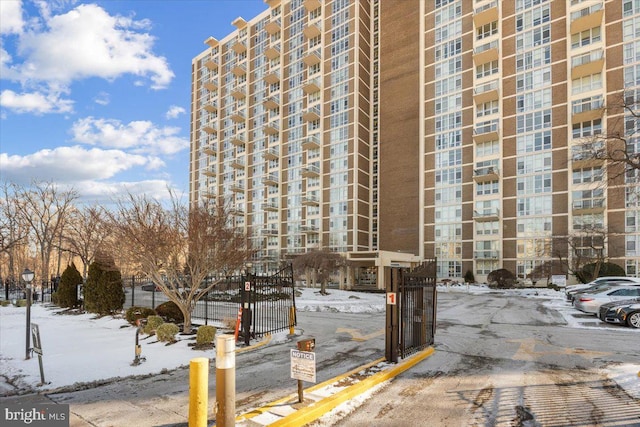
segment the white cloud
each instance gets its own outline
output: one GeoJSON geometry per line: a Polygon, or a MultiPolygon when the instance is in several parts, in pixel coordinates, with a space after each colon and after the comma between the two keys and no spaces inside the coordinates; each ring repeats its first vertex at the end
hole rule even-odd
{"type": "Polygon", "coordinates": [[[24,25],[24,22],[22,16],[22,0],[2,0],[0,3],[0,34],[17,34],[21,33],[24,25]]]}
{"type": "Polygon", "coordinates": [[[110,95],[105,92],[101,92],[94,98],[94,102],[100,105],[104,106],[109,104],[110,102],[110,95]]]}
{"type": "Polygon", "coordinates": [[[179,115],[187,113],[186,112],[186,110],[182,107],[174,105],[171,105],[165,116],[166,116],[167,119],[174,119],[178,117],[179,115]]]}
{"type": "Polygon", "coordinates": [[[46,7],[41,8],[45,25],[33,24],[21,34],[18,43],[18,53],[25,61],[11,66],[5,62],[2,71],[5,78],[26,83],[44,81],[68,85],[74,80],[95,77],[113,80],[125,74],[132,74],[139,77],[151,80],[151,88],[158,89],[166,87],[175,76],[164,57],[155,55],[152,51],[154,39],[151,35],[142,31],[150,27],[149,20],[136,20],[126,17],[109,15],[105,10],[94,4],[84,4],[66,13],[49,16],[50,10],[46,7]]]}
{"type": "Polygon", "coordinates": [[[127,150],[137,153],[158,154],[171,155],[189,147],[189,140],[178,136],[180,129],[176,127],[156,127],[151,121],[133,121],[127,124],[122,124],[119,120],[107,119],[96,119],[91,116],[74,122],[71,130],[73,140],[85,144],[127,150]]]}
{"type": "Polygon", "coordinates": [[[4,179],[13,182],[29,182],[34,179],[64,183],[91,180],[103,180],[111,178],[117,174],[135,167],[145,166],[151,161],[142,155],[131,154],[118,150],[105,150],[94,148],[88,150],[80,146],[74,146],[40,150],[32,154],[23,156],[0,153],[0,168],[4,179]]]}
{"type": "Polygon", "coordinates": [[[168,189],[173,187],[169,181],[161,180],[146,180],[133,182],[124,181],[120,182],[103,182],[91,181],[77,182],[74,186],[80,194],[82,199],[91,201],[95,203],[99,202],[104,204],[108,204],[117,200],[126,194],[141,195],[159,199],[168,199],[170,195],[168,189]]]}
{"type": "Polygon", "coordinates": [[[59,93],[51,92],[48,94],[38,92],[24,93],[17,93],[11,90],[5,90],[0,93],[0,107],[12,110],[18,113],[33,113],[37,115],[48,113],[67,113],[73,111],[73,101],[68,99],[61,99],[59,93]]]}

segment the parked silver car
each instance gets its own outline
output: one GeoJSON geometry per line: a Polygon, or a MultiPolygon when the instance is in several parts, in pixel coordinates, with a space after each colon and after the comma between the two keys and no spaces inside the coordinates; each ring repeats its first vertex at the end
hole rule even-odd
{"type": "Polygon", "coordinates": [[[598,314],[601,305],[612,301],[630,299],[636,297],[640,297],[640,286],[618,285],[612,285],[610,286],[591,293],[582,293],[576,296],[573,302],[574,307],[586,313],[598,314]]]}
{"type": "Polygon", "coordinates": [[[614,283],[619,284],[640,285],[640,278],[621,276],[607,276],[605,277],[600,277],[589,283],[569,286],[565,287],[565,294],[568,301],[573,301],[575,294],[581,292],[585,292],[602,289],[603,285],[612,284],[614,283]]]}

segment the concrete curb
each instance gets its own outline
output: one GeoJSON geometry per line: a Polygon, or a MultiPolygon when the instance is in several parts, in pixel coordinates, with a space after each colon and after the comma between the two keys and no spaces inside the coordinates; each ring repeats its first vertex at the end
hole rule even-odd
{"type": "MultiPolygon", "coordinates": [[[[398,375],[414,366],[434,353],[434,348],[430,347],[402,361],[397,365],[377,373],[330,396],[322,399],[281,418],[269,425],[275,427],[279,426],[294,427],[305,425],[319,418],[343,403],[363,393],[373,387],[398,375]]],[[[297,398],[297,394],[293,394],[270,404],[237,417],[236,421],[244,421],[267,412],[276,407],[289,404],[297,398]]],[[[314,391],[340,381],[344,378],[381,363],[384,359],[377,360],[305,390],[304,394],[310,394],[314,391]]]]}

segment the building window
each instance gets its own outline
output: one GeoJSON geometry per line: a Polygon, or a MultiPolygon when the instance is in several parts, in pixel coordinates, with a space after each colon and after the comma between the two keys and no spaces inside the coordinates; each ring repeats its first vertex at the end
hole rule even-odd
{"type": "Polygon", "coordinates": [[[575,49],[576,48],[589,45],[601,41],[601,27],[594,27],[571,36],[571,47],[575,49]]]}

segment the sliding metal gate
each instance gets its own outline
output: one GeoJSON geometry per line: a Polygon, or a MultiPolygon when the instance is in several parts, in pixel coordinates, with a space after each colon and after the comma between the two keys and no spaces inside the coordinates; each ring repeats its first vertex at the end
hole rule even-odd
{"type": "Polygon", "coordinates": [[[387,361],[396,363],[399,357],[404,358],[433,344],[436,324],[436,259],[425,260],[420,266],[413,269],[403,268],[391,268],[387,277],[387,313],[386,346],[385,353],[387,361]]]}

